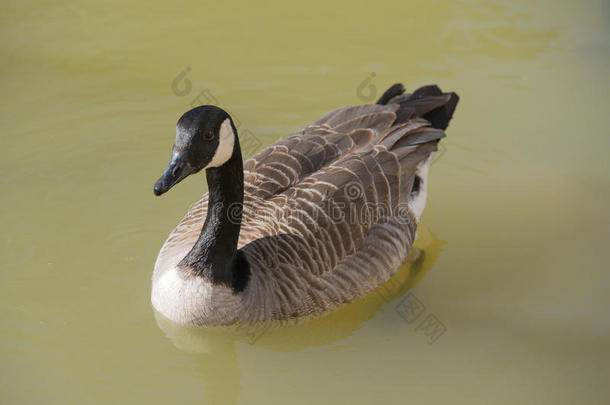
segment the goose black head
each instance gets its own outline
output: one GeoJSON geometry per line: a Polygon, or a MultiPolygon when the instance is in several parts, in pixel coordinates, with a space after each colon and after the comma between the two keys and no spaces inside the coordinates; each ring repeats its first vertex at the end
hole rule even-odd
{"type": "Polygon", "coordinates": [[[154,194],[159,196],[188,176],[204,169],[221,166],[230,159],[233,154],[236,134],[230,117],[227,112],[218,107],[208,105],[194,108],[181,116],[176,127],[176,137],[170,162],[165,172],[154,186],[154,194]]]}

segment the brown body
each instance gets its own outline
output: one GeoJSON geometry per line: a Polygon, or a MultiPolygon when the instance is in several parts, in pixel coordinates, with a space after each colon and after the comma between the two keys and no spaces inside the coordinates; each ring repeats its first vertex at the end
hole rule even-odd
{"type": "Polygon", "coordinates": [[[207,325],[224,325],[296,317],[327,310],[366,294],[387,281],[405,259],[414,240],[417,224],[426,201],[428,165],[458,100],[453,93],[443,94],[435,87],[427,87],[413,94],[396,97],[385,105],[367,105],[343,108],[332,112],[299,132],[267,148],[244,163],[244,190],[243,217],[238,245],[249,262],[250,278],[242,291],[234,291],[228,286],[215,284],[178,265],[198,239],[207,211],[207,194],[192,208],[169,236],[159,254],[153,276],[152,303],[161,314],[178,323],[207,325]]]}

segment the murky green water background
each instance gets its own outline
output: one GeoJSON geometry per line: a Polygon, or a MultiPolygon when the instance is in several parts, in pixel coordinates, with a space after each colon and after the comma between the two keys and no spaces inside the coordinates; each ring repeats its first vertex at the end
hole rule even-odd
{"type": "Polygon", "coordinates": [[[165,404],[458,403],[471,404],[606,403],[610,396],[609,233],[610,180],[609,151],[610,2],[530,1],[279,2],[179,2],[111,2],[7,1],[0,11],[0,119],[2,142],[0,165],[1,250],[0,297],[0,402],[4,404],[165,404]],[[397,80],[411,88],[433,82],[462,96],[443,154],[433,166],[429,201],[419,243],[425,254],[376,293],[326,317],[296,326],[252,332],[180,330],[156,321],[149,302],[150,278],[156,254],[168,232],[205,188],[203,176],[189,180],[162,198],[153,198],[152,185],[167,163],[176,120],[202,91],[230,110],[240,122],[240,131],[267,145],[338,106],[367,102],[397,80]],[[400,312],[405,299],[418,299],[418,317],[400,312]],[[440,329],[425,328],[431,319],[440,329]]]}

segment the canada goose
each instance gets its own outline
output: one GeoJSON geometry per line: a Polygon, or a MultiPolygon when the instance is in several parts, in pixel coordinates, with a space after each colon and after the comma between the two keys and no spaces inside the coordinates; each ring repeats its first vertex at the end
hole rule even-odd
{"type": "Polygon", "coordinates": [[[188,212],[168,237],[158,255],[153,274],[151,300],[155,310],[173,322],[190,325],[227,325],[298,317],[327,310],[366,294],[387,281],[406,258],[415,237],[416,227],[426,202],[428,168],[431,155],[437,148],[459,99],[455,93],[444,93],[436,86],[423,87],[407,95],[401,83],[388,88],[376,104],[341,108],[331,112],[302,130],[268,147],[243,164],[236,127],[227,112],[215,106],[200,106],[185,113],[178,122],[171,160],[167,169],[154,186],[154,195],[161,195],[189,175],[205,169],[209,190],[188,212]]]}

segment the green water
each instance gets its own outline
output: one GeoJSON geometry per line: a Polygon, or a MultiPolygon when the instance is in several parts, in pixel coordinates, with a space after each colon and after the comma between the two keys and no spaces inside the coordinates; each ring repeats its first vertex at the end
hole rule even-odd
{"type": "Polygon", "coordinates": [[[605,403],[610,396],[609,236],[610,176],[608,153],[610,144],[610,2],[530,1],[278,2],[179,2],[118,2],[4,1],[0,7],[0,76],[1,100],[0,199],[2,235],[0,241],[0,404],[286,404],[605,403]],[[187,180],[162,198],[153,197],[152,186],[167,164],[177,119],[202,91],[231,111],[255,146],[270,144],[338,106],[368,102],[395,81],[403,81],[409,90],[429,82],[460,93],[461,101],[444,143],[444,151],[431,170],[429,199],[417,245],[425,252],[379,291],[332,314],[297,325],[259,331],[183,330],[157,321],[149,303],[150,278],[157,251],[172,227],[206,188],[203,176],[187,180]],[[415,320],[400,313],[404,299],[416,299],[421,310],[415,320]],[[436,333],[421,323],[434,320],[436,333]]]}

